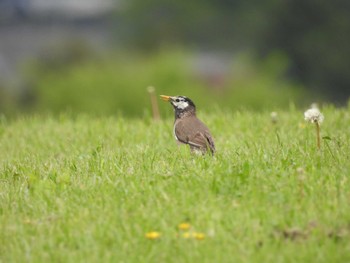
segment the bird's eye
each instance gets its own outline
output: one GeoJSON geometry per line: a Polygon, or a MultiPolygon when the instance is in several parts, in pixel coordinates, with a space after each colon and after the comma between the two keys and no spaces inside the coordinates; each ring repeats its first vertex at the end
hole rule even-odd
{"type": "Polygon", "coordinates": [[[178,99],[176,99],[176,102],[180,102],[180,100],[178,99]]]}

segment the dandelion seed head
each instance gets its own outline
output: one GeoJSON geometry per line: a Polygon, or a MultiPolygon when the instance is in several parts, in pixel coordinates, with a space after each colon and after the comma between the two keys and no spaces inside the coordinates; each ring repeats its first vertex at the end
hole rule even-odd
{"type": "Polygon", "coordinates": [[[153,86],[149,86],[148,88],[147,86],[147,91],[150,93],[154,93],[155,92],[155,88],[153,86]]]}
{"type": "Polygon", "coordinates": [[[310,108],[315,109],[319,109],[318,104],[315,102],[311,104],[310,107],[310,108]]]}
{"type": "Polygon", "coordinates": [[[320,112],[318,108],[311,108],[304,112],[304,116],[305,120],[310,122],[313,123],[317,123],[319,124],[323,122],[324,118],[323,114],[320,112]]]}
{"type": "Polygon", "coordinates": [[[271,112],[270,115],[272,123],[277,123],[278,119],[278,115],[277,112],[271,112]]]}

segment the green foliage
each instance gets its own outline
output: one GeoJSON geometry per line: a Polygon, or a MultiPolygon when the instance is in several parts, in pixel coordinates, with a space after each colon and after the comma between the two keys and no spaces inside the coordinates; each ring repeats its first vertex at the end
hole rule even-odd
{"type": "Polygon", "coordinates": [[[12,110],[10,109],[14,106],[12,105],[13,100],[10,98],[9,93],[0,83],[0,113],[4,113],[5,112],[7,113],[12,110]]]}
{"type": "Polygon", "coordinates": [[[288,1],[274,0],[262,1],[258,0],[212,1],[197,1],[191,0],[185,1],[167,0],[129,0],[124,2],[124,7],[117,15],[122,17],[121,22],[127,29],[125,35],[131,45],[143,48],[153,49],[165,44],[172,44],[193,45],[206,48],[232,50],[240,50],[248,48],[256,50],[262,57],[278,50],[285,52],[291,62],[288,78],[300,80],[307,89],[327,95],[330,99],[345,104],[349,96],[350,76],[349,72],[350,64],[350,33],[350,2],[342,0],[329,1],[325,0],[300,0],[288,1]]]}
{"type": "Polygon", "coordinates": [[[204,0],[199,2],[197,1],[184,1],[168,0],[169,1],[153,0],[144,1],[136,0],[125,1],[124,8],[118,14],[119,22],[127,28],[123,37],[130,44],[137,47],[145,49],[152,49],[157,48],[163,45],[170,45],[187,43],[196,43],[203,47],[215,46],[220,45],[227,48],[237,44],[236,40],[240,40],[234,33],[238,26],[233,22],[237,21],[235,15],[231,15],[233,10],[238,4],[227,1],[223,3],[204,0]]]}
{"type": "Polygon", "coordinates": [[[293,77],[296,77],[312,90],[326,94],[331,99],[345,104],[349,96],[350,74],[349,76],[350,59],[349,34],[344,32],[350,32],[350,6],[349,2],[340,0],[332,1],[320,0],[322,1],[311,1],[297,0],[295,1],[276,1],[270,6],[266,6],[259,10],[265,14],[265,28],[262,28],[258,38],[255,43],[257,48],[265,54],[277,49],[282,50],[286,53],[292,62],[290,66],[293,77]]]}
{"type": "MultiPolygon", "coordinates": [[[[251,58],[244,56],[233,58],[226,72],[216,72],[214,76],[209,72],[202,73],[198,71],[198,57],[188,52],[168,50],[157,54],[147,55],[116,54],[107,59],[96,59],[75,63],[69,63],[57,68],[57,63],[51,67],[47,63],[32,66],[30,77],[30,82],[36,96],[36,103],[33,107],[35,111],[46,111],[54,113],[69,111],[76,113],[82,112],[91,114],[102,115],[122,114],[128,116],[141,116],[148,115],[150,111],[150,99],[147,90],[147,86],[155,86],[157,94],[176,95],[185,95],[192,98],[200,107],[212,110],[218,106],[229,109],[246,108],[258,109],[280,107],[287,107],[291,101],[301,106],[307,99],[299,86],[286,81],[284,77],[288,63],[284,57],[279,55],[272,56],[259,65],[254,65],[251,58]]],[[[161,107],[164,111],[169,106],[162,103],[161,107]]]]}
{"type": "Polygon", "coordinates": [[[0,261],[7,262],[230,262],[313,262],[348,262],[350,240],[349,183],[348,176],[350,169],[349,161],[350,139],[348,131],[349,111],[329,107],[322,110],[325,120],[321,128],[321,134],[324,139],[321,150],[317,150],[313,125],[305,123],[302,112],[293,109],[278,112],[277,122],[271,123],[269,112],[254,113],[240,110],[234,113],[217,110],[208,114],[199,113],[200,117],[208,124],[215,138],[218,152],[215,156],[192,156],[187,146],[177,147],[172,134],[172,118],[153,123],[150,119],[94,118],[84,115],[72,117],[64,114],[57,117],[29,117],[10,122],[0,121],[0,261]],[[177,224],[189,221],[195,230],[205,233],[204,240],[185,239],[178,235],[177,224]],[[162,233],[158,240],[149,240],[144,235],[151,231],[162,233]]]}

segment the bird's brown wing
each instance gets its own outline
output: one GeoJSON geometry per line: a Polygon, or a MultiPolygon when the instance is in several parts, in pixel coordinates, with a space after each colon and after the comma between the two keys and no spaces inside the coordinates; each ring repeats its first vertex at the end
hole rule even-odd
{"type": "Polygon", "coordinates": [[[179,119],[175,124],[175,134],[177,138],[180,142],[188,144],[192,147],[202,150],[210,149],[213,154],[215,150],[215,147],[213,139],[206,125],[204,124],[198,119],[194,117],[187,117],[189,118],[179,119]]]}
{"type": "Polygon", "coordinates": [[[203,132],[205,133],[199,132],[197,132],[193,138],[188,142],[188,144],[194,147],[198,147],[197,145],[201,145],[199,147],[201,150],[206,150],[210,149],[210,150],[213,154],[215,151],[215,145],[212,137],[209,132],[203,132]]]}

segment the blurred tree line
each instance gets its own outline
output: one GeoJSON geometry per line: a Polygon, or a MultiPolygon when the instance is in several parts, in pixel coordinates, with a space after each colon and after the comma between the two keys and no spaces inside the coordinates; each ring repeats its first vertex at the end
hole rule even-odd
{"type": "MultiPolygon", "coordinates": [[[[217,107],[232,110],[244,108],[260,110],[290,107],[290,103],[304,107],[310,103],[328,101],[343,105],[349,100],[350,88],[350,1],[346,0],[214,0],[116,0],[116,10],[111,18],[109,12],[105,18],[115,34],[113,50],[98,51],[82,39],[69,37],[44,49],[32,60],[26,60],[22,66],[22,79],[17,81],[19,88],[7,87],[0,78],[0,113],[11,114],[27,112],[45,112],[57,114],[63,111],[103,115],[121,114],[132,117],[149,116],[150,108],[147,86],[155,86],[157,94],[183,94],[194,98],[199,107],[206,104],[206,110],[217,107]]],[[[105,27],[95,27],[94,20],[65,20],[61,17],[53,26],[60,27],[60,23],[86,30],[98,30],[105,27]]],[[[91,36],[98,37],[98,33],[91,36]]]]}
{"type": "Polygon", "coordinates": [[[348,100],[350,88],[350,0],[263,0],[189,0],[185,1],[171,0],[127,0],[124,4],[124,9],[122,13],[122,23],[125,27],[124,31],[129,43],[139,48],[154,49],[169,45],[188,45],[204,49],[251,50],[261,59],[278,50],[286,54],[290,61],[287,77],[302,82],[311,92],[322,93],[334,102],[343,103],[348,100]]]}

